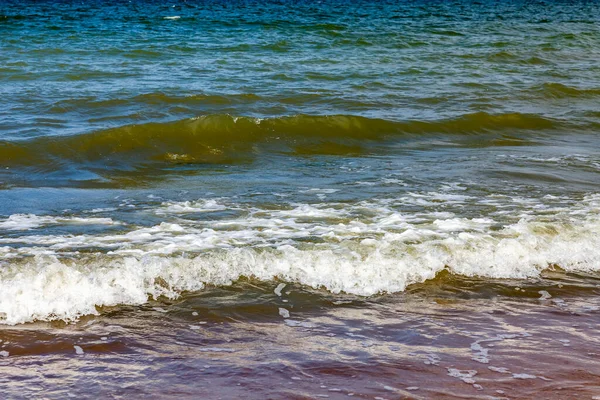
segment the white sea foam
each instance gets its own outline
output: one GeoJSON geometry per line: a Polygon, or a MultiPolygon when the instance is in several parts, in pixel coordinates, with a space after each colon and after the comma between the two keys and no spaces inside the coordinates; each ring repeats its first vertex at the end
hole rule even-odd
{"type": "MultiPolygon", "coordinates": [[[[470,218],[435,211],[407,215],[396,207],[396,199],[341,205],[336,203],[300,204],[276,210],[220,202],[201,201],[194,203],[165,203],[160,207],[166,221],[151,227],[132,227],[126,232],[77,235],[7,235],[0,237],[0,312],[2,323],[13,324],[36,320],[60,319],[71,320],[85,314],[96,314],[100,306],[145,303],[149,297],[176,297],[183,291],[201,290],[205,284],[227,285],[244,276],[265,280],[277,279],[329,290],[334,293],[344,292],[360,295],[403,291],[408,285],[430,279],[443,269],[461,275],[516,279],[537,276],[550,265],[558,265],[568,271],[598,271],[600,263],[600,196],[589,196],[579,202],[538,217],[532,207],[523,209],[526,216],[514,222],[506,223],[489,216],[470,218]],[[183,219],[180,213],[199,212],[209,209],[229,209],[234,207],[243,211],[226,220],[200,221],[183,219]]],[[[61,221],[68,224],[78,220],[27,216],[24,221],[61,221]]],[[[488,358],[484,348],[475,346],[474,354],[483,360],[488,358]]],[[[91,218],[85,222],[115,224],[119,221],[91,218]]]]}
{"type": "Polygon", "coordinates": [[[542,155],[518,155],[513,154],[509,155],[498,155],[497,157],[505,161],[511,162],[515,161],[531,163],[548,164],[566,167],[585,167],[600,170],[600,158],[595,154],[591,155],[581,154],[567,154],[558,156],[550,157],[542,155]]]}
{"type": "Polygon", "coordinates": [[[284,283],[280,283],[274,290],[274,292],[277,296],[281,297],[282,295],[281,291],[285,288],[286,284],[284,283]]]}
{"type": "Polygon", "coordinates": [[[513,378],[518,379],[536,379],[537,377],[537,376],[529,374],[521,373],[523,374],[517,374],[513,373],[512,376],[513,378]]]}
{"type": "Polygon", "coordinates": [[[290,313],[287,309],[283,308],[279,308],[279,315],[286,319],[289,318],[290,318],[290,313]]]}
{"type": "Polygon", "coordinates": [[[503,367],[499,367],[489,366],[488,369],[490,369],[492,371],[504,374],[509,374],[511,373],[507,368],[503,367]]]}
{"type": "Polygon", "coordinates": [[[290,319],[285,319],[285,323],[287,326],[294,327],[313,328],[317,327],[313,324],[309,322],[292,320],[290,319]]]}
{"type": "Polygon", "coordinates": [[[206,200],[191,201],[177,202],[167,202],[163,203],[161,207],[156,211],[157,214],[178,213],[187,213],[210,212],[224,210],[228,208],[225,205],[221,204],[215,199],[210,199],[206,200]]]}
{"type": "Polygon", "coordinates": [[[454,368],[448,368],[447,370],[449,376],[457,378],[468,384],[473,384],[475,383],[474,376],[476,376],[478,372],[475,370],[461,370],[454,368]]]}
{"type": "Polygon", "coordinates": [[[227,348],[209,347],[205,347],[203,348],[198,348],[197,350],[201,352],[209,352],[228,353],[232,353],[238,351],[235,349],[227,348]]]}
{"type": "Polygon", "coordinates": [[[541,295],[540,300],[547,300],[552,298],[552,297],[549,292],[545,291],[546,290],[542,290],[538,292],[541,295]]]}
{"type": "Polygon", "coordinates": [[[59,217],[51,216],[39,216],[32,214],[14,214],[3,220],[0,220],[0,230],[13,230],[17,231],[34,229],[42,226],[51,225],[63,225],[67,224],[76,225],[112,225],[116,223],[110,218],[84,218],[68,216],[59,217]]]}

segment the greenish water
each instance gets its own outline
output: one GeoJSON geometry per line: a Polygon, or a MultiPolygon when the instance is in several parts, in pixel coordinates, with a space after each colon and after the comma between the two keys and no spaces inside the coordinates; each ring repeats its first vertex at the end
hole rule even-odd
{"type": "MultiPolygon", "coordinates": [[[[385,311],[419,313],[423,305],[436,301],[426,319],[448,312],[442,305],[462,298],[461,311],[474,313],[455,328],[462,333],[475,321],[484,322],[497,298],[518,320],[494,320],[495,333],[531,329],[528,313],[545,316],[555,333],[574,321],[546,314],[545,306],[584,316],[588,329],[597,323],[600,238],[600,4],[596,2],[487,1],[346,2],[332,1],[130,1],[0,1],[0,317],[7,340],[18,343],[12,355],[72,351],[52,329],[73,329],[93,342],[93,323],[109,328],[117,321],[132,332],[149,332],[155,343],[142,336],[120,342],[123,347],[92,347],[100,353],[128,353],[124,349],[174,345],[165,325],[190,327],[192,310],[207,320],[208,336],[224,337],[217,324],[227,321],[248,324],[285,319],[284,327],[310,330],[306,336],[326,341],[324,331],[310,331],[332,315],[351,333],[360,319],[366,324],[391,324],[385,311]],[[573,298],[573,304],[549,303],[542,292],[573,298]],[[40,337],[37,345],[19,333],[28,326],[40,337]],[[272,294],[281,282],[295,289],[289,294],[272,294]],[[76,322],[77,328],[65,328],[58,321],[76,322]],[[304,309],[305,325],[293,316],[304,309]],[[336,315],[339,304],[354,304],[336,315]],[[291,318],[277,308],[293,310],[291,318]]],[[[451,352],[453,328],[442,334],[415,316],[416,334],[440,339],[436,349],[451,352]]],[[[412,347],[410,326],[401,338],[362,333],[382,345],[396,341],[412,347]]],[[[297,366],[323,352],[316,344],[291,363],[297,366]]],[[[457,372],[436,372],[478,391],[457,372]]],[[[369,362],[351,348],[338,357],[369,362]]],[[[236,324],[234,339],[257,338],[236,324]]],[[[450,394],[474,395],[445,385],[450,394]]],[[[442,392],[433,390],[424,398],[442,398],[442,392]]],[[[246,362],[231,355],[230,363],[239,366],[246,362]]],[[[171,355],[176,359],[186,352],[178,347],[171,355]]],[[[528,354],[513,365],[527,365],[528,354]]],[[[438,361],[421,353],[432,366],[438,361]]],[[[423,386],[431,379],[418,375],[423,386]]]]}

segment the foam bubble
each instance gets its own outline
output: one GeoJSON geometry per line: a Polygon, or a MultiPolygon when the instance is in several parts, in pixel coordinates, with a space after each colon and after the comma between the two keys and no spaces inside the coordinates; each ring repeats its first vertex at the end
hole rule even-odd
{"type": "MultiPolygon", "coordinates": [[[[398,198],[351,204],[332,203],[298,204],[272,209],[228,203],[224,200],[200,200],[196,202],[163,203],[159,209],[166,221],[150,227],[129,227],[125,232],[75,235],[8,235],[0,238],[0,312],[2,323],[15,324],[34,320],[75,319],[82,315],[98,313],[98,307],[122,304],[141,304],[160,295],[175,299],[182,291],[200,291],[205,284],[228,285],[242,277],[293,282],[338,293],[342,292],[365,296],[402,291],[409,285],[430,279],[443,270],[467,276],[520,279],[537,276],[550,265],[558,265],[568,271],[599,271],[600,261],[600,196],[592,195],[562,207],[554,206],[552,214],[537,214],[534,202],[522,202],[524,217],[514,221],[491,216],[471,218],[437,210],[407,215],[397,208],[398,198]],[[222,220],[187,220],[182,213],[233,209],[244,211],[222,220]]],[[[28,215],[2,221],[6,230],[12,224],[21,227],[44,223],[120,223],[107,218],[48,217],[28,215]]],[[[487,350],[477,342],[472,350],[477,361],[487,362],[487,350]]],[[[501,202],[513,200],[497,197],[490,200],[501,202]]],[[[275,291],[278,296],[285,285],[280,284],[275,291]]]]}
{"type": "Polygon", "coordinates": [[[510,374],[510,372],[507,368],[503,367],[499,367],[489,366],[488,369],[492,371],[504,374],[510,374]]]}
{"type": "Polygon", "coordinates": [[[524,373],[520,374],[513,373],[512,376],[515,379],[536,379],[537,377],[537,376],[529,374],[524,373]]]}
{"type": "Polygon", "coordinates": [[[156,212],[157,214],[176,213],[198,213],[218,211],[227,209],[226,205],[220,204],[216,199],[209,199],[205,200],[176,202],[164,202],[156,212]]]}
{"type": "Polygon", "coordinates": [[[279,308],[279,315],[285,319],[290,318],[290,313],[287,309],[283,308],[279,308]]]}
{"type": "Polygon", "coordinates": [[[475,370],[461,370],[454,368],[448,368],[447,370],[449,376],[457,378],[468,384],[475,384],[474,376],[476,376],[478,372],[475,370]]]}
{"type": "Polygon", "coordinates": [[[110,218],[86,218],[67,216],[62,217],[46,216],[39,216],[32,214],[14,214],[3,220],[0,221],[0,229],[11,230],[17,231],[34,229],[42,226],[63,224],[82,225],[112,225],[117,223],[110,218]]]}

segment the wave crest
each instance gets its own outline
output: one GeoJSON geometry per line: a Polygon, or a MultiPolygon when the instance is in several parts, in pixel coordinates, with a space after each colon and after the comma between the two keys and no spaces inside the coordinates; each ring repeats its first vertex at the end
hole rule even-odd
{"type": "MultiPolygon", "coordinates": [[[[560,122],[533,115],[514,113],[494,115],[481,112],[467,115],[454,119],[435,121],[410,121],[400,122],[347,115],[319,116],[300,115],[265,119],[215,114],[168,123],[154,123],[126,126],[68,137],[46,137],[17,142],[0,142],[0,157],[3,166],[35,166],[41,169],[54,169],[62,164],[69,163],[82,164],[100,162],[105,166],[147,167],[157,163],[226,163],[252,156],[256,145],[270,146],[276,151],[302,152],[307,146],[317,150],[322,145],[322,153],[329,154],[352,153],[369,150],[376,151],[377,144],[390,140],[417,138],[439,135],[470,145],[502,145],[503,132],[510,131],[514,138],[516,132],[551,129],[559,126],[560,122]],[[492,134],[488,137],[473,134],[492,134]]],[[[517,137],[512,143],[525,139],[517,137]]]]}
{"type": "MultiPolygon", "coordinates": [[[[75,319],[82,315],[99,313],[97,307],[125,304],[137,305],[161,296],[175,298],[183,292],[200,290],[206,285],[228,285],[243,277],[251,277],[264,281],[278,279],[334,292],[366,296],[403,291],[410,285],[430,280],[444,270],[462,276],[521,279],[539,276],[544,269],[557,266],[571,272],[599,272],[600,240],[599,196],[590,196],[581,203],[559,212],[549,221],[547,215],[530,216],[496,230],[494,220],[457,218],[436,219],[425,224],[409,223],[398,213],[388,210],[371,221],[327,224],[323,220],[346,215],[346,209],[300,207],[292,210],[275,211],[258,219],[265,210],[258,210],[256,215],[204,227],[164,222],[159,225],[114,235],[46,236],[29,235],[1,239],[0,257],[5,260],[0,271],[0,310],[5,324],[17,324],[34,320],[75,319]],[[302,238],[318,236],[324,240],[311,243],[302,238]],[[271,232],[267,240],[264,236],[265,228],[271,232]],[[313,222],[304,221],[310,215],[313,222]]],[[[165,204],[163,212],[181,213],[196,209],[200,212],[221,208],[213,202],[187,203],[165,204]]],[[[91,220],[87,223],[104,223],[108,221],[91,220]]],[[[44,218],[40,223],[53,223],[44,218]]]]}

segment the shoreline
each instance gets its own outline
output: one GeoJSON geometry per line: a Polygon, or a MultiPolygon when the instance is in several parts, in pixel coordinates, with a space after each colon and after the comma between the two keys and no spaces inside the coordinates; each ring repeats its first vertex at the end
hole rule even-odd
{"type": "Polygon", "coordinates": [[[462,398],[589,398],[600,391],[600,352],[596,351],[600,335],[596,328],[600,305],[596,296],[575,294],[568,284],[568,276],[548,290],[550,297],[536,293],[537,286],[480,286],[477,280],[455,281],[450,277],[411,288],[407,293],[366,298],[337,296],[292,284],[280,290],[274,283],[240,282],[229,287],[212,287],[200,292],[186,293],[180,300],[153,301],[138,307],[126,306],[105,308],[99,316],[85,316],[75,323],[41,322],[15,326],[0,326],[0,349],[10,353],[0,359],[0,382],[8,393],[31,397],[42,387],[45,398],[100,396],[169,398],[268,398],[374,398],[441,399],[462,398]],[[517,298],[507,295],[511,290],[519,294],[517,298]]]}

